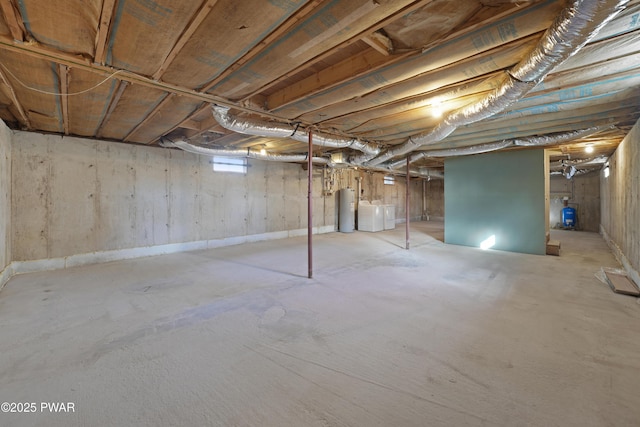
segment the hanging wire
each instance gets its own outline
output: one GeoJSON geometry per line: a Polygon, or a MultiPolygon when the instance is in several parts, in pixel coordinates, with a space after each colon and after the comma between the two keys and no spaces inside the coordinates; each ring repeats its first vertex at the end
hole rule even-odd
{"type": "Polygon", "coordinates": [[[97,84],[92,87],[78,92],[72,93],[59,93],[46,91],[36,88],[32,87],[28,85],[23,82],[8,69],[4,64],[0,64],[0,66],[15,80],[22,86],[27,89],[30,90],[47,95],[58,96],[71,96],[80,95],[88,92],[93,90],[102,85],[115,76],[120,73],[124,72],[126,70],[118,70],[114,72],[97,84]]]}

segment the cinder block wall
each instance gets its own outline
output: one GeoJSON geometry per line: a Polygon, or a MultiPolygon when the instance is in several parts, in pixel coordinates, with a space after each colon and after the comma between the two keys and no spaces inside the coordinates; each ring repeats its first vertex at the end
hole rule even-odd
{"type": "Polygon", "coordinates": [[[612,247],[615,253],[632,275],[635,281],[640,284],[640,233],[640,122],[637,122],[609,160],[610,176],[604,177],[604,168],[600,173],[601,223],[601,231],[612,247]]]}
{"type": "MultiPolygon", "coordinates": [[[[252,235],[307,228],[307,173],[300,165],[251,160],[247,175],[213,172],[209,158],[176,150],[15,131],[13,139],[12,209],[13,221],[13,261],[21,261],[57,258],[78,254],[252,235]]],[[[322,197],[322,181],[320,173],[314,176],[314,227],[333,227],[335,223],[335,197],[322,197]]],[[[3,169],[2,182],[9,180],[3,169]]],[[[2,210],[10,205],[2,202],[2,210]]]]}

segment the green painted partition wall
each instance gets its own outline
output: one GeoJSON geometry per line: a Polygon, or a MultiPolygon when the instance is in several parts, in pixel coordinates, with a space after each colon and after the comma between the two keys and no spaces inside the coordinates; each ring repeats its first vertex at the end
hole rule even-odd
{"type": "Polygon", "coordinates": [[[545,199],[546,195],[545,152],[541,149],[493,153],[446,159],[445,164],[445,242],[452,244],[480,247],[482,241],[491,242],[492,235],[495,241],[491,249],[534,254],[545,254],[546,244],[546,218],[545,199]]]}

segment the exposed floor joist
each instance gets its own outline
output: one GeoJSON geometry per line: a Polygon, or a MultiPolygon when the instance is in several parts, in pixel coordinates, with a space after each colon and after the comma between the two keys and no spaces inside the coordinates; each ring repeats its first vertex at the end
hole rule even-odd
{"type": "Polygon", "coordinates": [[[96,137],[101,137],[103,129],[116,107],[118,103],[129,83],[125,81],[120,81],[117,89],[115,93],[110,102],[109,106],[98,127],[96,133],[96,137]]]}
{"type": "Polygon", "coordinates": [[[373,26],[365,29],[358,34],[341,43],[337,44],[332,48],[326,51],[307,62],[284,74],[280,77],[264,85],[255,91],[243,97],[242,101],[250,99],[259,93],[269,89],[313,64],[325,59],[340,50],[358,41],[372,33],[379,30],[389,23],[395,21],[401,16],[408,14],[435,0],[422,0],[404,8],[380,21],[373,26]]]}
{"type": "Polygon", "coordinates": [[[13,1],[9,0],[0,0],[0,8],[14,40],[22,43],[25,39],[26,31],[23,20],[13,1]]]}
{"type": "Polygon", "coordinates": [[[5,95],[7,95],[11,100],[11,101],[18,111],[22,125],[26,127],[27,129],[31,129],[32,127],[29,119],[17,97],[14,89],[7,78],[2,70],[0,70],[0,80],[2,80],[2,88],[4,88],[5,95]]]}
{"type": "Polygon", "coordinates": [[[392,64],[418,52],[408,52],[390,57],[382,55],[376,50],[371,49],[322,70],[292,85],[286,87],[268,96],[266,102],[266,109],[272,111],[306,97],[334,87],[347,80],[372,71],[378,68],[392,64]]]}
{"type": "Polygon", "coordinates": [[[104,0],[103,3],[99,26],[96,36],[95,47],[94,62],[104,65],[109,34],[116,0],[104,0]]]}
{"type": "Polygon", "coordinates": [[[207,0],[205,4],[201,8],[195,15],[174,46],[152,78],[159,81],[164,73],[202,23],[218,1],[219,0],[207,0]]]}
{"type": "Polygon", "coordinates": [[[138,130],[142,129],[145,125],[169,103],[176,95],[172,93],[168,93],[164,98],[146,117],[123,138],[124,141],[130,141],[131,136],[135,134],[138,130]]]}
{"type": "Polygon", "coordinates": [[[314,0],[306,4],[285,22],[240,58],[230,67],[214,79],[202,87],[201,92],[206,92],[232,73],[234,71],[259,53],[268,45],[284,34],[292,27],[315,8],[322,1],[318,0],[314,0]]]}
{"type": "Polygon", "coordinates": [[[63,124],[63,130],[65,135],[69,135],[69,130],[70,126],[69,119],[69,107],[68,103],[69,85],[69,70],[67,66],[63,65],[59,65],[60,95],[59,95],[62,108],[63,124]]]}
{"type": "Polygon", "coordinates": [[[245,106],[211,94],[196,91],[180,86],[159,81],[128,71],[115,69],[96,63],[89,63],[83,56],[64,53],[34,43],[26,44],[14,44],[11,38],[0,36],[0,49],[21,53],[32,57],[89,71],[105,77],[111,76],[133,83],[198,100],[235,108],[241,111],[279,120],[287,119],[265,111],[249,108],[245,106]]]}

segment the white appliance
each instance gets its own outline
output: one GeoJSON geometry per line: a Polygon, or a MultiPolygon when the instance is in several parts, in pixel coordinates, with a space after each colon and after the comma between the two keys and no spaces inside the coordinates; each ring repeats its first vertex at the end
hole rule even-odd
{"type": "Polygon", "coordinates": [[[360,201],[358,209],[358,231],[364,231],[375,232],[384,230],[384,207],[381,205],[373,205],[366,201],[360,201]]]}

